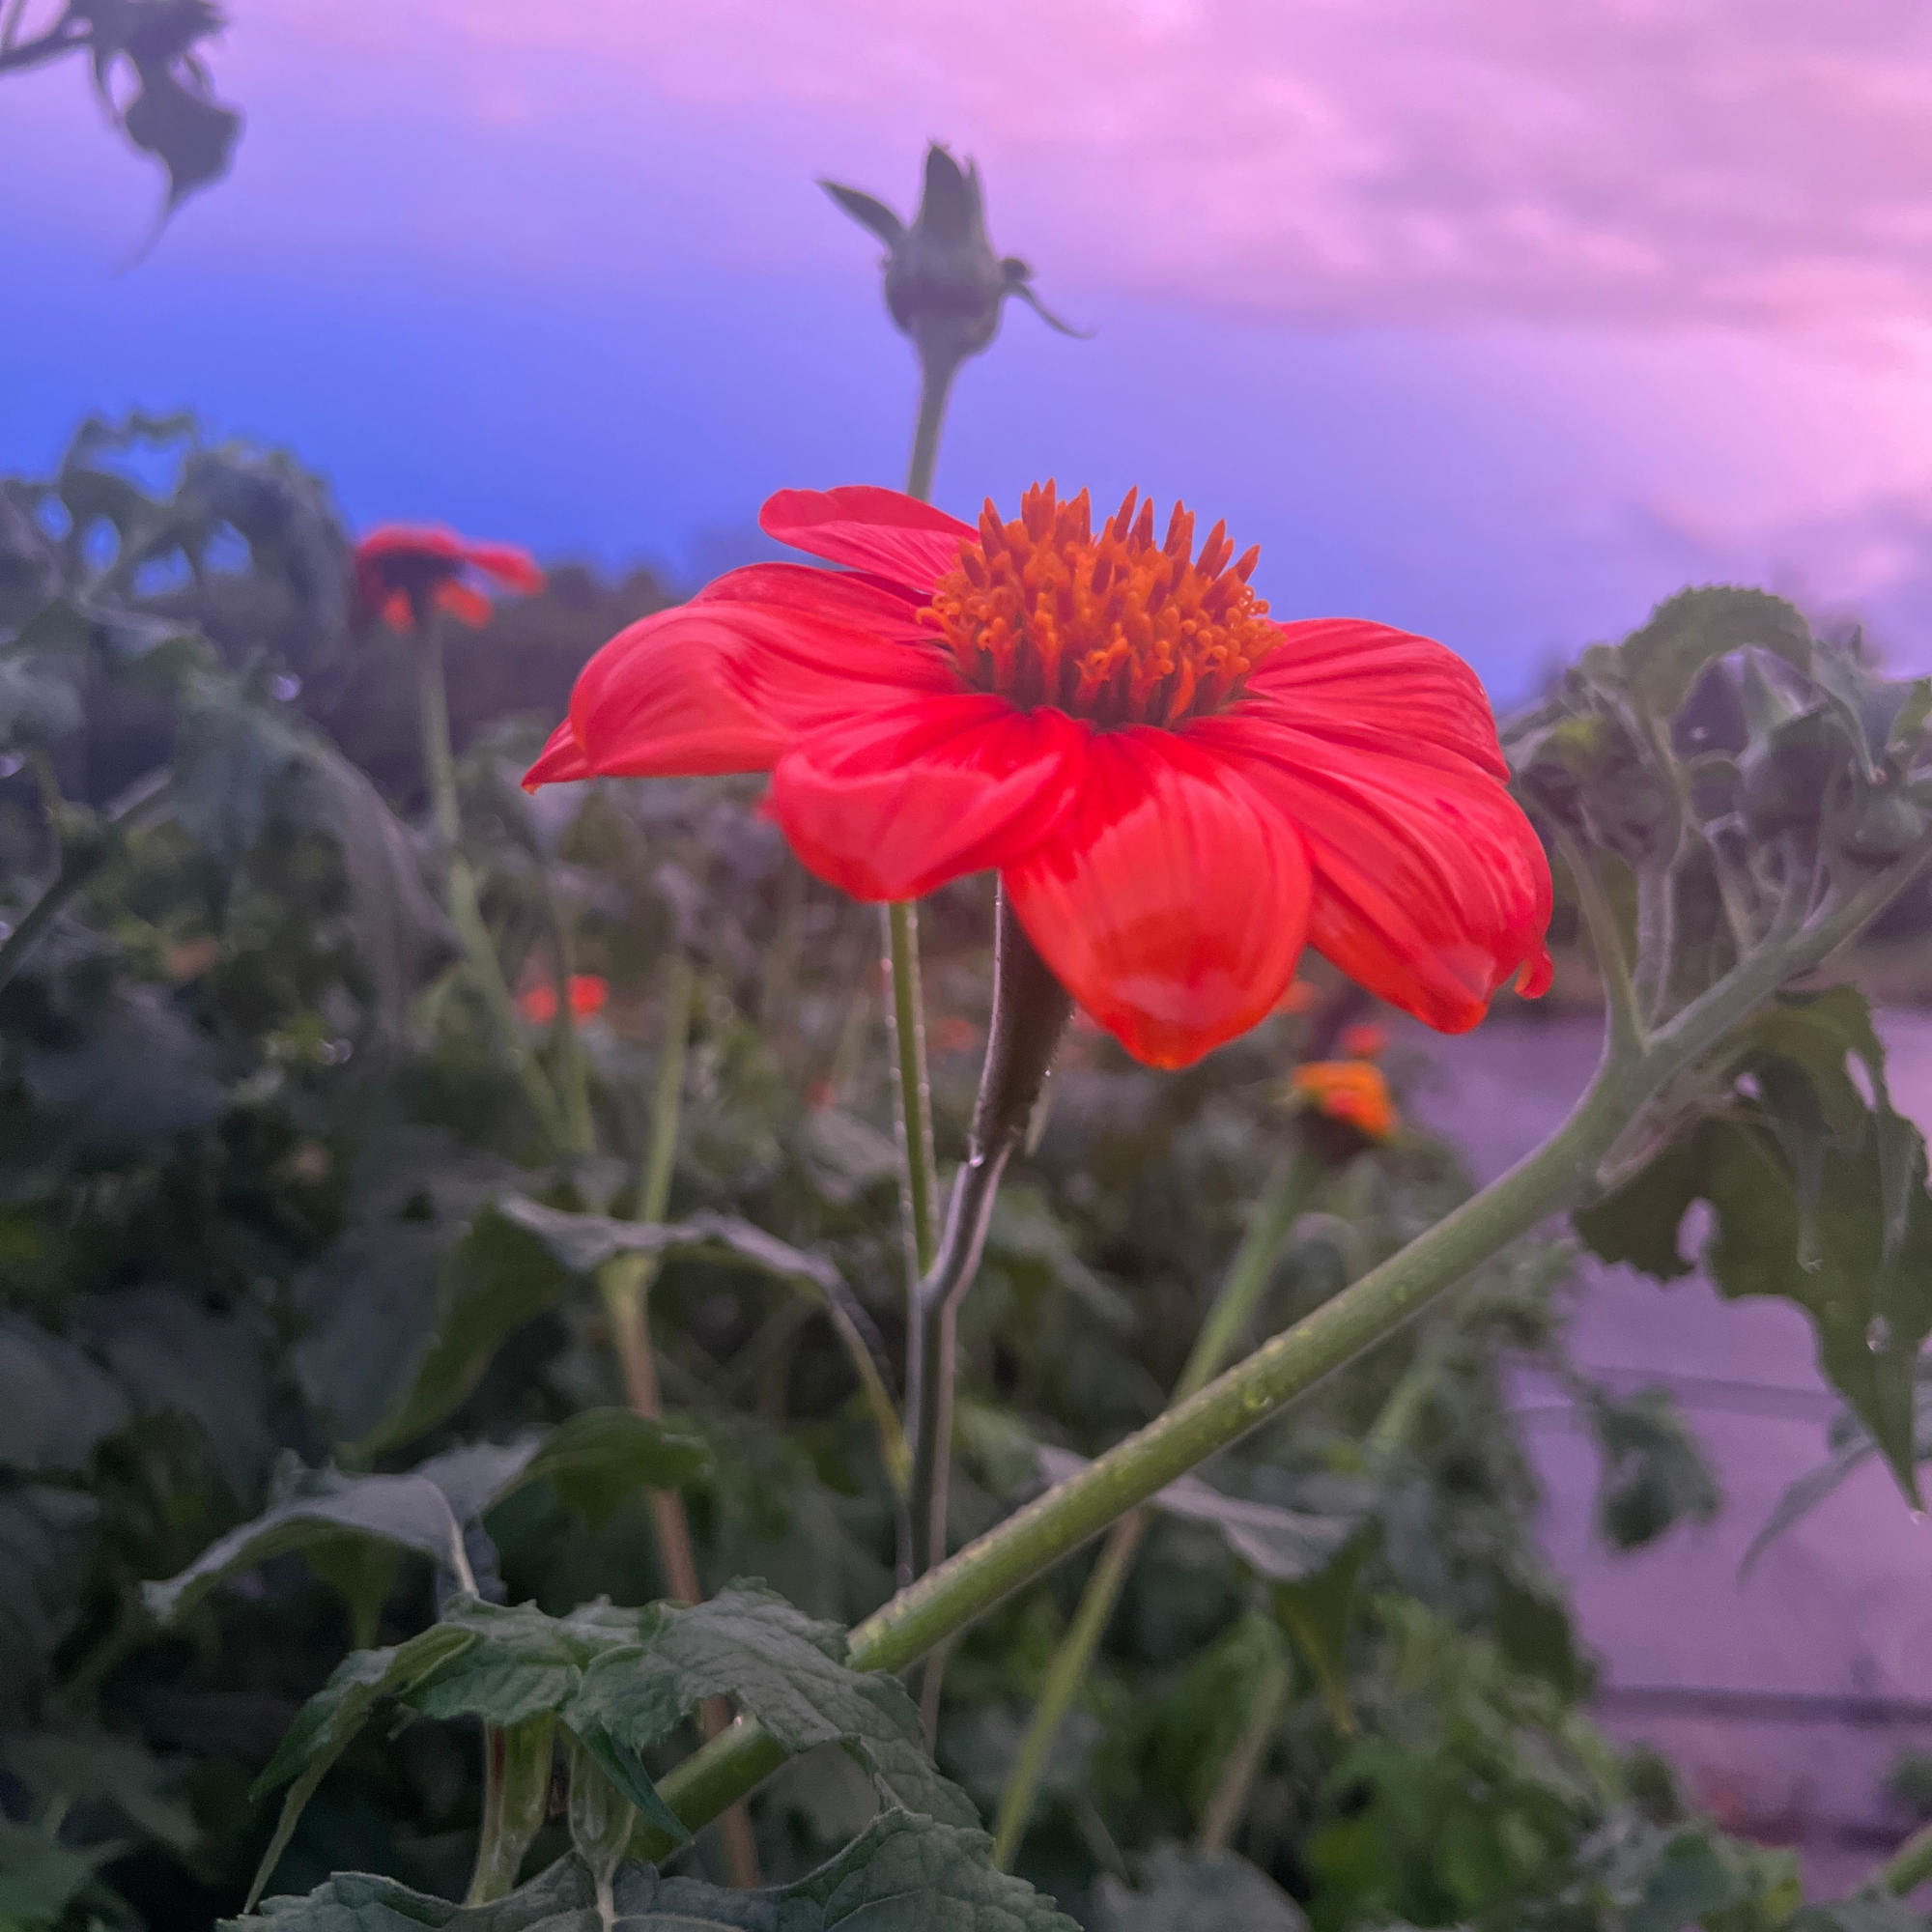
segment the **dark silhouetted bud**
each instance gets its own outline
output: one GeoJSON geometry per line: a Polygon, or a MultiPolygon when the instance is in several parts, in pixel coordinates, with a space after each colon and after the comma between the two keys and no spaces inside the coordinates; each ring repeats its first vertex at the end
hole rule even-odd
{"type": "Polygon", "coordinates": [[[947,149],[934,143],[927,153],[923,200],[910,227],[883,203],[862,191],[829,182],[820,183],[844,211],[885,242],[884,286],[888,308],[899,328],[912,338],[926,367],[950,369],[988,347],[997,332],[1004,301],[1010,296],[1026,301],[1056,330],[1072,336],[1080,333],[1046,309],[1033,290],[1029,266],[1017,257],[996,258],[987,236],[982,189],[976,164],[969,161],[963,170],[947,149]]]}

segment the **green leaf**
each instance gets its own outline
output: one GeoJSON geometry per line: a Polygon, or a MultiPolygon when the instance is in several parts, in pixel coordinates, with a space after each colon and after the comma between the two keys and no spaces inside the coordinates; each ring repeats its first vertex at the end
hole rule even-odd
{"type": "Polygon", "coordinates": [[[893,1386],[892,1365],[877,1328],[837,1267],[823,1257],[790,1246],[741,1218],[707,1211],[674,1224],[643,1224],[606,1216],[571,1213],[521,1197],[506,1197],[497,1205],[502,1219],[537,1237],[560,1264],[578,1274],[589,1274],[620,1255],[680,1256],[748,1265],[804,1292],[826,1313],[861,1382],[890,1466],[903,1465],[907,1459],[893,1386]]]}
{"type": "MultiPolygon", "coordinates": [[[[693,1878],[661,1876],[653,1866],[633,1864],[619,1868],[614,1884],[615,1932],[684,1932],[713,1924],[752,1932],[1078,1932],[1075,1923],[1023,1881],[992,1869],[989,1839],[978,1833],[890,1810],[824,1865],[791,1886],[753,1891],[724,1889],[693,1878]]],[[[305,1897],[270,1899],[258,1920],[224,1920],[224,1932],[266,1921],[286,1932],[600,1932],[593,1880],[580,1858],[568,1856],[496,1904],[469,1908],[410,1889],[396,1881],[359,1873],[340,1874],[305,1897]]]]}
{"type": "Polygon", "coordinates": [[[301,1710],[254,1787],[256,1797],[292,1778],[274,1832],[255,1874],[244,1910],[252,1908],[290,1841],[305,1806],[328,1770],[353,1742],[382,1700],[405,1693],[441,1664],[477,1640],[474,1632],[458,1624],[439,1623],[398,1648],[352,1653],[301,1710]]]}
{"type": "Polygon", "coordinates": [[[280,1472],[275,1498],[265,1512],[215,1542],[191,1565],[169,1580],[142,1584],[143,1601],[156,1621],[166,1624],[193,1605],[224,1577],[349,1530],[427,1555],[438,1568],[444,1591],[469,1578],[462,1527],[442,1491],[421,1474],[347,1477],[330,1467],[313,1471],[290,1463],[280,1472]]]}
{"type": "Polygon", "coordinates": [[[94,1867],[87,1858],[66,1848],[44,1830],[14,1822],[0,1813],[0,1924],[10,1932],[37,1932],[59,1921],[68,1903],[94,1879],[94,1867]]]}
{"type": "Polygon", "coordinates": [[[564,1504],[595,1525],[607,1520],[618,1505],[639,1488],[676,1490],[703,1475],[710,1463],[709,1452],[701,1441],[671,1433],[661,1423],[623,1408],[582,1410],[547,1435],[512,1480],[494,1492],[492,1506],[518,1489],[542,1480],[551,1481],[564,1504]]]}
{"type": "Polygon", "coordinates": [[[1109,1875],[1101,1875],[1096,1888],[1095,1932],[1305,1932],[1307,1919],[1293,1900],[1252,1863],[1230,1852],[1202,1853],[1165,1845],[1145,1858],[1132,1891],[1109,1875]]]}
{"type": "Polygon", "coordinates": [[[1596,1504],[1597,1532],[1612,1549],[1634,1550],[1655,1541],[1683,1520],[1708,1523],[1721,1508],[1722,1494],[1670,1389],[1649,1384],[1619,1400],[1599,1387],[1588,1391],[1587,1413],[1604,1462],[1596,1504]]]}
{"type": "Polygon", "coordinates": [[[1270,1594],[1275,1617],[1294,1640],[1311,1668],[1336,1728],[1345,1736],[1353,1734],[1355,1721],[1349,1687],[1348,1635],[1362,1572],[1379,1541],[1379,1528],[1373,1522],[1362,1525],[1323,1570],[1303,1579],[1278,1583],[1270,1594]]]}
{"type": "Polygon", "coordinates": [[[1743,1105],[1690,1122],[1631,1182],[1574,1217],[1578,1234],[1602,1260],[1630,1262],[1663,1280],[1683,1275],[1693,1265],[1679,1251],[1679,1226],[1693,1200],[1709,1201],[1717,1226],[1702,1257],[1707,1273],[1727,1299],[1761,1294],[1793,1301],[1811,1317],[1822,1371],[1878,1440],[1903,1491],[1918,1505],[1913,1445],[1915,1368],[1920,1344],[1932,1329],[1932,1202],[1926,1198],[1924,1143],[1907,1123],[1890,1131],[1911,1137],[1904,1236],[1889,1252],[1887,1128],[1871,1118],[1854,1149],[1823,1148],[1814,1267],[1800,1260],[1803,1237],[1799,1185],[1771,1122],[1756,1109],[1743,1105]]]}
{"type": "Polygon", "coordinates": [[[0,1385],[7,1393],[0,1409],[0,1464],[40,1475],[81,1471],[99,1443],[127,1425],[132,1415],[125,1392],[80,1350],[22,1318],[0,1314],[0,1385]]]}
{"type": "Polygon", "coordinates": [[[493,1206],[478,1212],[443,1260],[439,1277],[436,1326],[415,1374],[393,1407],[357,1444],[357,1455],[371,1455],[410,1439],[440,1423],[464,1401],[480,1380],[498,1350],[511,1336],[562,1300],[573,1285],[573,1274],[557,1263],[548,1245],[493,1206]]]}
{"type": "Polygon", "coordinates": [[[562,1619],[551,1618],[530,1605],[507,1607],[467,1598],[450,1605],[439,1626],[466,1630],[476,1639],[414,1688],[406,1699],[414,1708],[435,1719],[472,1715],[489,1723],[505,1725],[562,1709],[576,1691],[584,1667],[601,1655],[638,1642],[640,1613],[601,1605],[587,1606],[562,1619]]]}
{"type": "MultiPolygon", "coordinates": [[[[1151,1507],[1178,1519],[1203,1523],[1218,1531],[1234,1552],[1264,1580],[1280,1583],[1301,1582],[1327,1570],[1363,1523],[1362,1508],[1340,1514],[1314,1514],[1226,1495],[1198,1478],[1186,1475],[1168,1485],[1151,1499],[1151,1507]]],[[[1041,1445],[1037,1452],[1041,1474],[1051,1484],[1063,1483],[1089,1466],[1087,1460],[1056,1447],[1041,1445]]]]}
{"type": "Polygon", "coordinates": [[[641,1754],[668,1736],[705,1698],[729,1695],[793,1755],[824,1744],[840,1743],[869,1774],[884,1802],[956,1825],[974,1824],[978,1814],[965,1793],[939,1775],[928,1756],[917,1709],[898,1681],[881,1673],[856,1673],[843,1662],[844,1635],[838,1626],[816,1622],[757,1583],[739,1581],[695,1607],[657,1605],[645,1618],[640,1648],[607,1653],[586,1668],[582,1688],[560,1718],[589,1747],[600,1738],[641,1770],[641,1754]]]}
{"type": "Polygon", "coordinates": [[[1669,720],[1686,701],[1703,669],[1717,659],[1751,644],[1769,649],[1804,673],[1812,670],[1813,645],[1810,630],[1801,613],[1789,602],[1759,590],[1728,586],[1688,588],[1658,606],[1647,622],[1626,639],[1620,652],[1628,687],[1637,701],[1659,720],[1669,720]]]}
{"type": "Polygon", "coordinates": [[[1823,1904],[1806,1905],[1790,1923],[1789,1932],[1925,1932],[1927,1917],[1902,1899],[1891,1897],[1853,1897],[1823,1904]]]}

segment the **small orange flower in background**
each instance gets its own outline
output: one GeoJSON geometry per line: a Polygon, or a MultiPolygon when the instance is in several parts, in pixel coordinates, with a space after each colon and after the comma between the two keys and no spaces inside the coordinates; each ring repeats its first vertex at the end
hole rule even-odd
{"type": "Polygon", "coordinates": [[[1547,988],[1551,879],[1541,842],[1511,796],[1488,699],[1471,669],[1439,643],[1365,620],[1275,621],[1249,583],[1259,552],[1240,556],[1218,524],[1196,552],[1193,517],[1177,504],[1163,539],[1137,491],[1095,530],[1086,494],[1063,503],[1051,483],[1027,492],[1011,523],[988,504],[976,529],[913,497],[870,486],[778,493],[760,514],[765,531],[841,569],[765,563],[728,573],[681,607],[641,619],[605,645],[578,677],[569,712],[525,781],[770,771],[769,810],[807,867],[862,901],[915,899],[958,877],[993,868],[1029,938],[1072,998],[1141,1061],[1184,1066],[1265,1018],[1288,991],[1306,943],[1376,996],[1447,1033],[1474,1027],[1499,987],[1547,988]]]}
{"type": "Polygon", "coordinates": [[[939,1020],[933,1031],[933,1046],[940,1055],[967,1054],[975,1050],[981,1044],[982,1034],[981,1029],[962,1016],[949,1015],[939,1020]]]}
{"type": "Polygon", "coordinates": [[[544,588],[545,575],[526,552],[509,545],[470,542],[440,526],[384,526],[371,532],[356,547],[354,562],[356,598],[365,621],[379,618],[402,635],[415,631],[418,610],[435,608],[474,628],[488,623],[493,608],[490,597],[475,580],[480,577],[517,594],[532,594],[544,588]]]}
{"type": "MultiPolygon", "coordinates": [[[[601,976],[577,974],[570,979],[569,993],[572,1015],[579,1019],[587,1019],[603,1011],[609,999],[609,982],[601,976]]],[[[557,993],[554,983],[539,980],[517,996],[518,1009],[526,1020],[538,1026],[555,1020],[558,1009],[557,993]]]]}
{"type": "Polygon", "coordinates": [[[1341,1053],[1349,1059],[1371,1060],[1378,1058],[1387,1050],[1388,1038],[1385,1029],[1377,1022],[1365,1021],[1350,1025],[1342,1031],[1339,1041],[1341,1053]]]}
{"type": "Polygon", "coordinates": [[[1365,1137],[1378,1143],[1389,1140],[1401,1123],[1382,1073],[1364,1059],[1307,1063],[1295,1067],[1290,1079],[1290,1090],[1325,1117],[1353,1127],[1365,1137]]]}

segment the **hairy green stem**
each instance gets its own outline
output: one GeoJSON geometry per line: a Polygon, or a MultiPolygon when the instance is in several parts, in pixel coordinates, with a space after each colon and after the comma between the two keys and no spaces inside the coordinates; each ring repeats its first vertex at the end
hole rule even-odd
{"type": "Polygon", "coordinates": [[[554,1717],[549,1712],[508,1726],[485,1725],[485,1796],[478,1844],[466,1904],[474,1906],[491,1903],[514,1890],[524,1859],[547,1816],[552,1777],[554,1717]]]}
{"type": "Polygon", "coordinates": [[[1573,833],[1559,824],[1555,831],[1556,843],[1575,885],[1595,961],[1604,985],[1607,1017],[1614,1051],[1635,1051],[1646,1039],[1646,1028],[1627,960],[1618,923],[1593,857],[1573,833]]]}
{"type": "MultiPolygon", "coordinates": [[[[1062,1723],[1087,1676],[1126,1580],[1145,1529],[1145,1515],[1137,1509],[1115,1522],[1067,1632],[1050,1662],[1036,1708],[1003,1791],[994,1832],[994,1863],[1009,1869],[1027,1828],[1041,1776],[1062,1723]]],[[[1313,1137],[1304,1137],[1282,1162],[1253,1216],[1175,1387],[1170,1405],[1186,1401],[1217,1374],[1236,1350],[1268,1284],[1276,1261],[1326,1170],[1313,1137]]]]}
{"type": "MultiPolygon", "coordinates": [[[[1395,1255],[1215,1380],[899,1593],[848,1636],[848,1660],[858,1669],[897,1671],[1209,1457],[1278,1413],[1287,1404],[1389,1335],[1494,1253],[1591,1186],[1601,1164],[1653,1094],[1718,1043],[1779,986],[1818,966],[1932,864],[1931,839],[1847,896],[1834,913],[1775,936],[1661,1028],[1640,1050],[1606,1037],[1605,1056],[1587,1092],[1550,1139],[1395,1255]]],[[[787,1755],[755,1721],[743,1718],[664,1778],[659,1788],[682,1821],[695,1829],[771,1774],[787,1755]]],[[[662,1857],[668,1843],[642,1833],[634,1848],[640,1857],[662,1857]]]]}

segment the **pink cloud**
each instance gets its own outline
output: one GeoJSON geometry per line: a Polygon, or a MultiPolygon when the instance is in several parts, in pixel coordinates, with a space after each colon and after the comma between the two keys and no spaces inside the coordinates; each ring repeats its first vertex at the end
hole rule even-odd
{"type": "Polygon", "coordinates": [[[1025,206],[1031,244],[1080,278],[1300,322],[1402,325],[1495,320],[1627,325],[1706,322],[1878,327],[1932,314],[1932,149],[1923,136],[1924,101],[1932,96],[1932,13],[1908,0],[1600,0],[1577,7],[1528,0],[709,0],[700,8],[638,8],[619,0],[532,10],[517,0],[369,0],[325,8],[310,2],[288,25],[336,41],[397,25],[467,87],[479,117],[499,109],[509,72],[536,58],[546,77],[517,87],[530,114],[566,119],[583,104],[571,76],[631,86],[640,116],[654,96],[760,127],[780,147],[807,131],[846,164],[909,177],[905,149],[927,131],[950,132],[989,167],[998,209],[1025,206]]]}

